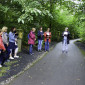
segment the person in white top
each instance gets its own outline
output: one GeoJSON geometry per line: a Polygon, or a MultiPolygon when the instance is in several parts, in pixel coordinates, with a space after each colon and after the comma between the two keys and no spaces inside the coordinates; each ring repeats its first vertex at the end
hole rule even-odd
{"type": "Polygon", "coordinates": [[[62,50],[63,54],[65,51],[67,54],[68,50],[69,38],[70,32],[69,32],[67,27],[66,27],[64,32],[63,33],[63,46],[62,50]]]}

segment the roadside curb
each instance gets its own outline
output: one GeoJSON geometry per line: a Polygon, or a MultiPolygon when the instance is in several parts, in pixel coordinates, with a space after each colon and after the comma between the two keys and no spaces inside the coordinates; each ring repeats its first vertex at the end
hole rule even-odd
{"type": "MultiPolygon", "coordinates": [[[[24,70],[18,73],[18,74],[11,77],[6,80],[1,82],[0,85],[7,85],[11,83],[9,82],[11,82],[17,77],[22,74],[26,71],[36,63],[42,59],[44,57],[45,57],[46,54],[48,54],[48,52],[44,52],[44,53],[40,55],[36,58],[37,59],[27,65],[24,69],[24,70]]],[[[50,51],[52,51],[56,44],[54,44],[50,49],[50,51]]]]}

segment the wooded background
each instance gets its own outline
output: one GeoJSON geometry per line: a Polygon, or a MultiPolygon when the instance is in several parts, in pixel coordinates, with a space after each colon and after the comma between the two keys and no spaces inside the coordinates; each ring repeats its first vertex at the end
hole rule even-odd
{"type": "Polygon", "coordinates": [[[37,32],[42,25],[44,31],[46,31],[48,27],[51,28],[52,36],[52,40],[54,41],[58,41],[62,40],[62,32],[64,31],[65,27],[68,27],[71,34],[71,38],[73,39],[76,38],[82,38],[82,42],[85,43],[85,2],[84,0],[77,2],[77,3],[71,0],[0,0],[0,28],[4,27],[2,26],[7,26],[9,28],[9,32],[11,27],[16,27],[18,29],[23,29],[24,35],[23,39],[23,43],[25,46],[28,42],[27,36],[32,27],[35,27],[36,29],[36,35],[37,37],[37,32]]]}

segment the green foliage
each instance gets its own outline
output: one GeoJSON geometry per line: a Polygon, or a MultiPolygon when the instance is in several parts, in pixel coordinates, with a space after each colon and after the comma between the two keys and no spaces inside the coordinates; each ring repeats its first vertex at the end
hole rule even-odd
{"type": "Polygon", "coordinates": [[[82,10],[80,11],[79,12],[77,16],[78,18],[78,31],[80,35],[81,39],[82,37],[82,42],[85,43],[85,2],[84,2],[79,6],[79,10],[82,10]]]}
{"type": "Polygon", "coordinates": [[[19,29],[23,29],[24,33],[23,44],[27,45],[27,36],[32,27],[35,27],[36,29],[36,35],[37,37],[37,32],[40,26],[42,26],[44,31],[46,31],[49,26],[51,28],[52,36],[52,40],[56,40],[58,41],[62,40],[62,32],[63,32],[65,27],[68,27],[71,34],[71,38],[77,38],[79,35],[82,39],[84,43],[84,39],[85,35],[84,34],[85,18],[84,13],[85,15],[85,2],[81,3],[82,4],[77,4],[73,2],[70,0],[0,0],[0,27],[2,28],[3,26],[7,26],[9,29],[9,31],[11,27],[14,26],[19,29]]]}

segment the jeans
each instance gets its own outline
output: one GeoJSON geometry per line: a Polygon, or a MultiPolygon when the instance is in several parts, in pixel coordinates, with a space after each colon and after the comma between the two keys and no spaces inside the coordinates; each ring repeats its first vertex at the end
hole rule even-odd
{"type": "Polygon", "coordinates": [[[63,47],[62,51],[68,51],[67,39],[64,39],[63,42],[63,47]]]}
{"type": "Polygon", "coordinates": [[[43,40],[38,40],[38,51],[42,49],[42,44],[43,40]]]}
{"type": "Polygon", "coordinates": [[[49,39],[47,39],[47,41],[45,43],[45,51],[49,51],[49,39]]]}
{"type": "Polygon", "coordinates": [[[29,50],[29,54],[32,54],[33,49],[33,45],[31,44],[30,43],[29,50]]]}

